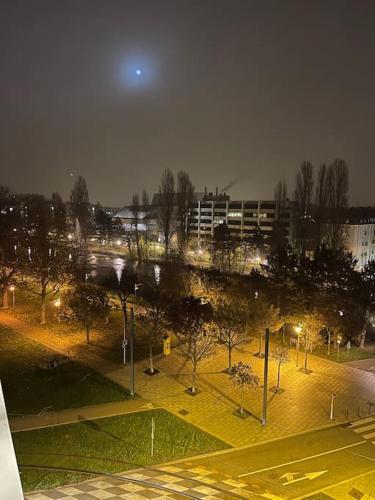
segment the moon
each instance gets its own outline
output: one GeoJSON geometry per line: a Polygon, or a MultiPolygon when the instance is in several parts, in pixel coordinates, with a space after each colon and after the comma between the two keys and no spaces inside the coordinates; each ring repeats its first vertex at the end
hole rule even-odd
{"type": "Polygon", "coordinates": [[[136,69],[136,75],[139,76],[143,73],[142,72],[141,69],[136,69]]]}

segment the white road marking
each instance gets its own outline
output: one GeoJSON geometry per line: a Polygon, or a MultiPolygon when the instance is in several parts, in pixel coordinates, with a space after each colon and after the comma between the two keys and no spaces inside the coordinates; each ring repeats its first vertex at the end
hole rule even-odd
{"type": "Polygon", "coordinates": [[[297,473],[299,472],[293,473],[286,473],[281,476],[280,479],[287,479],[287,481],[281,484],[284,486],[298,482],[307,479],[312,480],[328,472],[328,470],[322,470],[324,471],[319,471],[308,473],[303,474],[302,476],[295,479],[294,476],[295,476],[301,473],[297,473]]]}
{"type": "Polygon", "coordinates": [[[350,424],[349,428],[352,428],[369,422],[373,422],[374,420],[374,418],[372,417],[368,417],[363,419],[350,424]]]}
{"type": "Polygon", "coordinates": [[[371,439],[375,437],[375,432],[373,433],[368,434],[361,436],[365,439],[371,439]]]}
{"type": "Polygon", "coordinates": [[[242,474],[237,477],[242,477],[252,475],[271,470],[279,468],[297,463],[316,458],[326,455],[330,454],[346,449],[357,446],[364,443],[367,443],[367,441],[363,440],[358,442],[338,448],[324,452],[319,454],[313,455],[296,460],[288,462],[257,470],[242,474]]]}
{"type": "Polygon", "coordinates": [[[366,432],[371,430],[375,430],[375,423],[372,424],[364,427],[353,429],[354,432],[359,433],[366,432]]]}

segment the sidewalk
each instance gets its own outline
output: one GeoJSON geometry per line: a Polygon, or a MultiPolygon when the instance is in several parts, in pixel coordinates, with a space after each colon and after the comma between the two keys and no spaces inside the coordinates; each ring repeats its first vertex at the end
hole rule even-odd
{"type": "MultiPolygon", "coordinates": [[[[336,422],[346,421],[346,413],[349,408],[349,419],[367,415],[368,401],[375,401],[375,375],[309,354],[309,363],[312,373],[306,374],[296,369],[295,351],[290,351],[290,362],[283,366],[281,372],[281,387],[287,390],[278,395],[268,391],[268,418],[266,427],[260,424],[262,412],[262,388],[244,392],[244,407],[253,414],[244,421],[233,414],[239,404],[239,391],[233,387],[227,374],[223,373],[227,356],[225,350],[219,349],[216,354],[199,365],[198,388],[202,390],[194,397],[184,392],[191,384],[191,375],[190,364],[183,358],[174,352],[169,357],[159,356],[155,359],[155,367],[159,369],[160,373],[152,377],[142,373],[147,367],[147,360],[135,364],[136,392],[147,401],[164,408],[234,447],[246,446],[329,425],[331,395],[335,393],[334,410],[336,422]]],[[[129,387],[129,368],[109,362],[98,355],[93,349],[82,348],[75,351],[76,358],[110,379],[124,387],[129,387]]],[[[41,344],[64,353],[69,349],[69,337],[66,341],[66,345],[61,345],[61,337],[57,340],[40,328],[31,326],[2,312],[0,312],[0,322],[41,344]]],[[[241,351],[234,353],[233,362],[240,360],[250,363],[257,375],[263,380],[263,360],[252,355],[256,348],[251,344],[245,346],[241,351]]],[[[274,386],[276,379],[276,363],[270,359],[269,374],[269,387],[274,386]]]]}
{"type": "Polygon", "coordinates": [[[82,421],[115,416],[155,409],[157,407],[143,399],[130,400],[113,402],[60,411],[41,413],[43,414],[37,415],[10,416],[9,421],[10,427],[12,432],[17,432],[38,429],[46,427],[68,424],[82,421]]]}

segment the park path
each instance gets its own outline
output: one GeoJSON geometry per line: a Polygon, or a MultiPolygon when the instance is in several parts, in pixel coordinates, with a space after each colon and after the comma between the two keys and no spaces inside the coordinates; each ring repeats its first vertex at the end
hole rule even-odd
{"type": "Polygon", "coordinates": [[[30,415],[14,416],[10,415],[9,420],[10,427],[12,432],[16,432],[39,429],[41,428],[61,425],[107,417],[111,417],[150,410],[158,408],[151,403],[141,398],[134,399],[94,405],[59,411],[49,411],[36,415],[30,415]]]}
{"type": "MultiPolygon", "coordinates": [[[[368,415],[369,402],[375,402],[375,375],[370,373],[314,356],[309,354],[309,366],[313,372],[307,375],[296,368],[295,351],[290,351],[290,362],[282,367],[281,384],[285,391],[276,395],[269,391],[267,426],[261,426],[260,419],[262,412],[262,388],[245,392],[244,401],[245,407],[252,415],[243,421],[234,414],[239,404],[239,392],[232,385],[227,375],[222,371],[226,364],[226,352],[220,348],[215,355],[199,364],[198,394],[193,397],[185,392],[191,383],[190,364],[177,353],[173,352],[170,356],[156,356],[155,365],[161,372],[151,377],[143,373],[147,366],[147,360],[139,362],[135,365],[136,391],[144,400],[166,409],[234,447],[245,446],[323,427],[332,423],[329,418],[331,395],[335,394],[335,423],[368,415]]],[[[129,388],[130,368],[109,361],[98,354],[100,350],[94,346],[83,345],[72,347],[69,343],[69,336],[54,336],[45,329],[27,324],[4,312],[0,312],[0,323],[52,349],[64,354],[69,350],[74,357],[123,387],[129,388]]],[[[262,381],[263,360],[253,355],[257,348],[250,343],[234,354],[234,362],[240,360],[249,362],[262,381]]],[[[274,385],[276,377],[276,363],[270,361],[269,388],[274,385]]]]}

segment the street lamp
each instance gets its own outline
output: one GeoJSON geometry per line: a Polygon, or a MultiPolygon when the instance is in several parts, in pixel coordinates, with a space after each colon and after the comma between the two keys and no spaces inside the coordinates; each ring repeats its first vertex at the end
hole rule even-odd
{"type": "Polygon", "coordinates": [[[58,311],[58,313],[57,317],[59,324],[60,322],[60,318],[61,320],[60,316],[61,310],[61,299],[59,298],[57,299],[56,299],[54,303],[55,307],[57,307],[58,311]]]}
{"type": "Polygon", "coordinates": [[[337,362],[339,362],[340,356],[340,345],[342,340],[342,336],[340,335],[338,335],[337,338],[337,362]]]}
{"type": "Polygon", "coordinates": [[[299,359],[300,341],[300,336],[302,332],[302,327],[300,324],[295,327],[295,330],[297,334],[297,351],[296,364],[297,369],[299,365],[299,359]]]}
{"type": "Polygon", "coordinates": [[[11,285],[10,288],[9,288],[12,293],[12,303],[14,309],[15,307],[15,286],[13,285],[11,285]]]}

